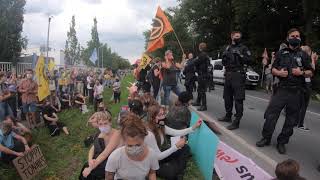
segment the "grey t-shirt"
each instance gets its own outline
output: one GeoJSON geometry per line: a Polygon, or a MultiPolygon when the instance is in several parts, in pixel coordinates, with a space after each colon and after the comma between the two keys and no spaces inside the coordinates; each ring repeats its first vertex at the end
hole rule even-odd
{"type": "Polygon", "coordinates": [[[130,159],[127,155],[125,151],[125,146],[124,146],[117,149],[113,152],[111,154],[108,159],[105,169],[105,171],[112,172],[116,173],[115,174],[115,178],[113,179],[118,179],[139,180],[144,180],[148,175],[150,170],[155,170],[155,171],[159,169],[159,165],[158,161],[157,156],[154,151],[150,148],[148,148],[149,152],[147,156],[143,161],[134,161],[130,159]]]}

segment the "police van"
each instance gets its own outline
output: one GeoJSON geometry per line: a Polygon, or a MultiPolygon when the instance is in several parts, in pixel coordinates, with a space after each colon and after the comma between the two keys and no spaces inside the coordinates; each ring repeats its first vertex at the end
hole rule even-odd
{"type": "MultiPolygon", "coordinates": [[[[213,66],[214,67],[213,72],[213,81],[218,84],[224,84],[225,78],[224,73],[225,75],[225,68],[222,64],[222,59],[217,59],[215,60],[210,60],[210,62],[213,66]]],[[[255,87],[258,85],[260,77],[258,73],[256,73],[250,66],[247,68],[246,75],[246,85],[253,87],[255,87]]]]}

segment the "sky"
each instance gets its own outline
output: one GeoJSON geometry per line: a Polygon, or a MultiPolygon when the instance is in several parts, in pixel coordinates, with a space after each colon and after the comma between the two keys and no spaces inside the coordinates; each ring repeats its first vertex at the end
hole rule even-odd
{"type": "Polygon", "coordinates": [[[177,0],[26,0],[24,20],[23,35],[27,37],[28,41],[28,48],[37,47],[46,44],[48,21],[48,17],[52,16],[50,32],[50,47],[57,49],[64,49],[65,43],[70,25],[72,15],[75,15],[77,36],[82,46],[86,47],[86,42],[91,39],[91,29],[93,25],[93,18],[96,17],[98,22],[98,32],[101,43],[106,43],[116,52],[121,56],[128,59],[133,62],[140,57],[144,50],[144,39],[143,32],[151,28],[152,19],[155,15],[158,4],[164,9],[178,5],[177,0]]]}

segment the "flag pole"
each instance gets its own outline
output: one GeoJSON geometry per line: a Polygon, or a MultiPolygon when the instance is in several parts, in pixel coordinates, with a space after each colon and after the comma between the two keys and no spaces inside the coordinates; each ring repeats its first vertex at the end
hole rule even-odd
{"type": "Polygon", "coordinates": [[[177,40],[183,54],[185,54],[183,48],[177,35],[174,29],[172,28],[175,36],[177,40]]]}

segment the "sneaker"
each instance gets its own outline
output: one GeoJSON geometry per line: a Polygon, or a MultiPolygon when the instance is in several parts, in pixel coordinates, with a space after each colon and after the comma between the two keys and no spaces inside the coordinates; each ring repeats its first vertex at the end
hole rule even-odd
{"type": "Polygon", "coordinates": [[[310,129],[304,126],[298,126],[298,129],[305,131],[310,131],[310,129]]]}

